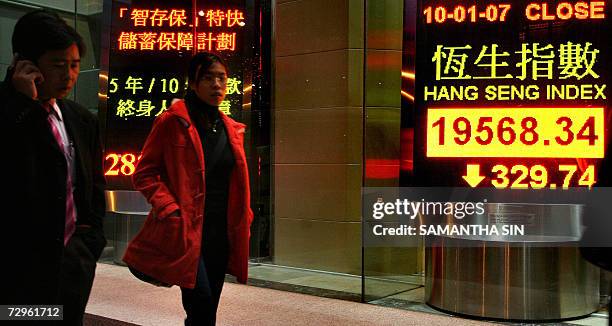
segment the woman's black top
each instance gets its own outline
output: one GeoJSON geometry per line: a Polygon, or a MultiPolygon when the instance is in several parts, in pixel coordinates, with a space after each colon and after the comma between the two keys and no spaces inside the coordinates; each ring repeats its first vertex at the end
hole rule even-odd
{"type": "Polygon", "coordinates": [[[203,233],[202,238],[202,252],[208,252],[220,251],[227,254],[228,243],[227,230],[227,215],[229,188],[230,175],[235,163],[225,128],[220,116],[218,108],[209,105],[201,101],[193,92],[189,92],[185,98],[190,116],[197,130],[202,143],[205,164],[206,180],[203,233]],[[225,137],[225,145],[217,151],[217,159],[213,158],[218,143],[221,137],[225,137]]]}

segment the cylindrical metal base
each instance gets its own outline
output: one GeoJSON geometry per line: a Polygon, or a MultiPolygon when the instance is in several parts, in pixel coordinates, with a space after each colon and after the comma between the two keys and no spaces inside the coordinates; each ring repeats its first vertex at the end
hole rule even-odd
{"type": "Polygon", "coordinates": [[[432,237],[426,241],[426,302],[435,308],[454,313],[483,318],[494,319],[532,321],[547,321],[569,319],[590,314],[599,308],[599,269],[582,259],[575,243],[547,243],[546,247],[529,243],[517,244],[501,244],[497,242],[448,238],[444,237],[432,237]]]}
{"type": "Polygon", "coordinates": [[[113,261],[118,264],[124,265],[122,258],[127,248],[129,241],[138,233],[144,222],[151,208],[145,199],[143,195],[135,191],[114,191],[107,190],[105,194],[107,206],[107,218],[114,218],[114,234],[112,244],[114,248],[114,254],[113,261]]]}
{"type": "Polygon", "coordinates": [[[122,259],[129,243],[140,230],[146,218],[146,215],[126,214],[117,214],[113,214],[116,219],[114,226],[116,236],[114,244],[114,254],[113,259],[114,263],[121,265],[125,265],[122,259]]]}

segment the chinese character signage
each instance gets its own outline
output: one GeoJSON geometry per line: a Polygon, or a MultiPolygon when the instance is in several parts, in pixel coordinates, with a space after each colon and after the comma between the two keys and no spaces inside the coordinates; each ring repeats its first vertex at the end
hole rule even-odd
{"type": "Polygon", "coordinates": [[[193,50],[214,52],[221,51],[236,51],[236,41],[237,31],[246,25],[243,11],[236,9],[219,10],[215,9],[200,10],[197,14],[190,17],[185,9],[141,9],[125,7],[120,7],[119,12],[119,19],[129,19],[134,30],[126,31],[121,31],[117,40],[117,46],[118,50],[151,51],[170,51],[193,50]],[[209,31],[193,33],[191,30],[195,27],[197,31],[201,25],[209,31]]]}
{"type": "Polygon", "coordinates": [[[610,70],[609,66],[611,57],[609,5],[604,1],[493,1],[486,2],[421,0],[417,5],[417,27],[414,144],[414,175],[419,185],[436,185],[478,187],[550,189],[580,186],[589,187],[597,182],[597,170],[605,152],[609,122],[610,70]]]}
{"type": "Polygon", "coordinates": [[[226,98],[219,108],[226,114],[240,120],[243,106],[250,102],[244,91],[251,83],[245,67],[250,22],[245,0],[217,1],[187,1],[183,0],[151,1],[112,1],[112,5],[105,14],[110,15],[109,50],[106,102],[106,154],[105,171],[110,184],[121,187],[130,185],[129,179],[138,160],[140,151],[154,119],[170,107],[175,99],[182,99],[188,87],[187,69],[190,56],[201,51],[212,52],[222,57],[228,65],[229,75],[226,98]]]}

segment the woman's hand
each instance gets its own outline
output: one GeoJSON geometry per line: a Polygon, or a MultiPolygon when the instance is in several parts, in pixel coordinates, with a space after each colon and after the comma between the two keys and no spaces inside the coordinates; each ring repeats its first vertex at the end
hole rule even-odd
{"type": "MultiPolygon", "coordinates": [[[[179,218],[181,217],[181,213],[180,210],[176,210],[174,211],[165,217],[166,218],[179,218]]],[[[162,218],[161,220],[163,220],[162,218]]]]}

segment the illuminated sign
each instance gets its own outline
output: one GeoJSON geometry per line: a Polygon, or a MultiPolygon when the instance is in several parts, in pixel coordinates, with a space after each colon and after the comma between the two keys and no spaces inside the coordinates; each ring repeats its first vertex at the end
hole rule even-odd
{"type": "Polygon", "coordinates": [[[560,2],[553,6],[545,2],[535,3],[529,3],[526,7],[525,12],[526,18],[533,21],[540,20],[553,20],[557,19],[566,20],[574,18],[577,19],[605,19],[605,2],[601,1],[593,1],[589,2],[579,1],[574,3],[566,2],[560,2]]]}
{"type": "Polygon", "coordinates": [[[415,183],[425,186],[429,185],[540,189],[544,188],[591,187],[597,180],[597,169],[608,144],[610,80],[609,7],[604,1],[520,1],[458,2],[448,3],[432,0],[422,0],[417,3],[417,32],[414,107],[414,167],[415,183]]]}
{"type": "MultiPolygon", "coordinates": [[[[125,119],[132,118],[157,116],[164,112],[171,103],[170,98],[176,98],[180,97],[188,87],[187,80],[184,80],[184,86],[179,78],[160,78],[152,77],[148,79],[128,75],[124,81],[119,78],[110,78],[108,93],[113,94],[117,93],[126,96],[122,98],[119,98],[113,111],[116,116],[125,119]],[[157,102],[153,103],[149,98],[141,99],[137,101],[132,100],[130,96],[140,95],[149,96],[153,93],[162,94],[168,97],[157,102]]],[[[226,96],[241,95],[241,81],[236,78],[228,78],[226,86],[226,96]]],[[[231,104],[229,100],[223,100],[219,107],[220,111],[231,116],[231,104]]]]}
{"type": "Polygon", "coordinates": [[[130,177],[133,173],[141,150],[154,119],[168,109],[176,99],[182,99],[188,87],[187,74],[188,62],[192,55],[200,51],[216,53],[227,62],[229,74],[226,97],[219,107],[222,112],[241,121],[243,110],[249,109],[251,76],[245,69],[248,65],[250,49],[245,43],[249,38],[250,19],[245,0],[211,1],[141,1],[113,1],[107,13],[110,17],[108,72],[106,92],[101,95],[105,103],[105,173],[110,187],[117,189],[131,189],[130,177]]]}
{"type": "Polygon", "coordinates": [[[427,24],[436,23],[443,23],[447,21],[453,20],[458,23],[467,22],[477,22],[480,18],[492,22],[498,21],[501,22],[505,22],[507,14],[511,7],[511,4],[496,4],[492,4],[485,6],[481,10],[475,5],[467,7],[460,5],[451,8],[447,8],[444,6],[438,6],[434,7],[430,6],[424,9],[427,24]]]}
{"type": "MultiPolygon", "coordinates": [[[[512,8],[512,3],[507,2],[505,3],[497,3],[449,6],[441,5],[429,5],[423,9],[426,24],[439,23],[474,23],[483,21],[494,22],[506,22],[509,13],[512,8]]],[[[601,1],[579,1],[574,3],[566,2],[560,2],[555,5],[547,2],[533,2],[529,3],[524,6],[524,16],[527,20],[534,21],[547,21],[576,19],[580,20],[593,19],[606,19],[605,9],[605,2],[601,1]]],[[[515,1],[520,8],[519,1],[515,1]]]]}
{"type": "Polygon", "coordinates": [[[105,158],[107,169],[106,167],[105,176],[131,176],[135,171],[135,167],[140,159],[141,155],[140,154],[128,153],[119,154],[117,153],[107,153],[105,158]]]}
{"type": "Polygon", "coordinates": [[[127,50],[152,51],[192,50],[216,52],[221,51],[236,51],[236,32],[227,32],[231,29],[245,26],[244,12],[238,9],[218,10],[202,10],[190,19],[185,9],[131,9],[121,6],[119,13],[119,19],[130,19],[132,24],[129,28],[146,27],[152,27],[148,30],[130,31],[122,31],[117,40],[117,47],[120,51],[127,50]],[[210,28],[217,27],[226,27],[229,30],[203,32],[194,33],[189,31],[183,32],[178,32],[159,30],[160,27],[177,28],[185,26],[189,28],[199,28],[201,18],[206,20],[206,26],[210,28]],[[192,23],[187,24],[188,20],[192,23]]]}
{"type": "MultiPolygon", "coordinates": [[[[579,186],[584,186],[591,187],[595,182],[594,169],[594,165],[588,165],[584,171],[576,172],[580,170],[578,165],[558,165],[553,173],[563,173],[563,182],[559,185],[553,182],[549,182],[548,169],[541,165],[526,166],[524,165],[515,165],[509,166],[502,164],[496,164],[490,171],[493,176],[490,179],[491,185],[497,188],[506,188],[525,189],[529,188],[536,189],[542,189],[548,187],[553,190],[559,186],[563,188],[568,188],[571,184],[575,183],[579,186]]],[[[467,174],[463,178],[470,186],[474,186],[486,178],[480,175],[479,165],[467,164],[467,174]]]]}
{"type": "Polygon", "coordinates": [[[590,108],[585,108],[471,108],[453,109],[433,108],[428,110],[427,157],[523,157],[546,158],[604,158],[604,108],[590,108]]]}
{"type": "Polygon", "coordinates": [[[141,9],[120,7],[118,18],[123,19],[129,19],[131,23],[130,29],[134,28],[143,27],[137,31],[121,31],[117,40],[117,48],[121,51],[131,50],[140,51],[171,51],[192,50],[216,52],[236,50],[237,32],[230,32],[234,29],[246,26],[243,10],[234,9],[221,10],[217,9],[201,10],[198,15],[190,17],[185,9],[141,9]],[[199,28],[201,19],[206,20],[204,26],[211,28],[224,27],[228,30],[201,32],[193,33],[190,29],[199,28]],[[185,31],[171,31],[182,27],[186,27],[185,31]],[[163,27],[169,28],[164,31],[163,27]]]}

